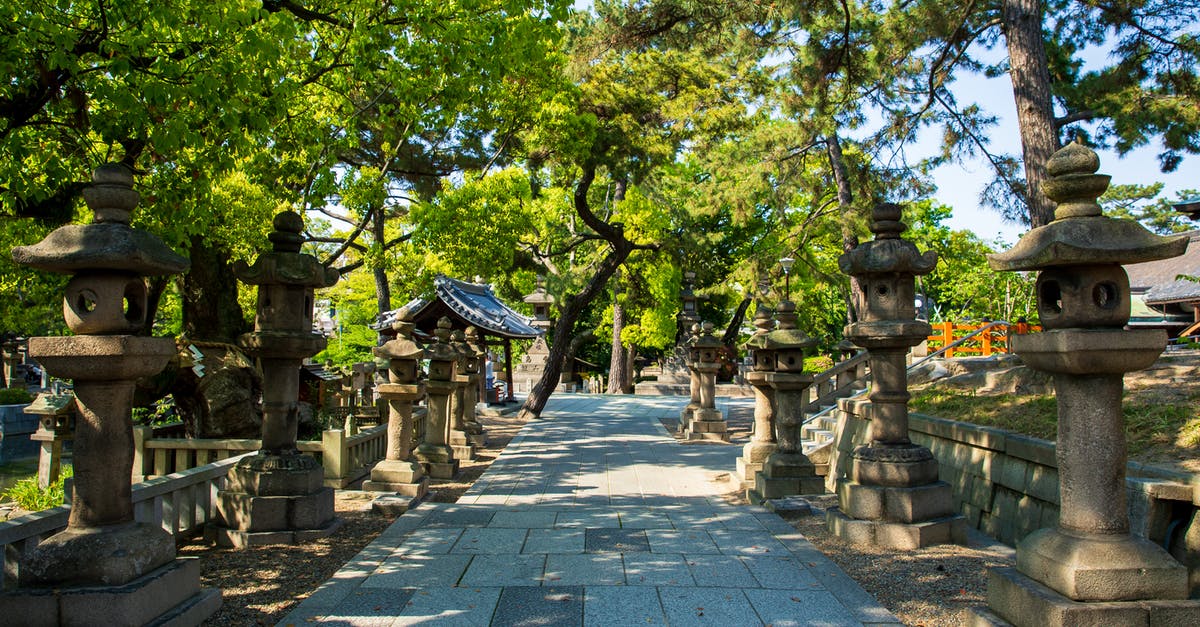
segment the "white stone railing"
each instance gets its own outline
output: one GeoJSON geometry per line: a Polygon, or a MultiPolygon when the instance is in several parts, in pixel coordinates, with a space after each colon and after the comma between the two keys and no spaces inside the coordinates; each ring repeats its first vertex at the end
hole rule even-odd
{"type": "MultiPolygon", "coordinates": [[[[227,474],[243,455],[239,455],[216,462],[135,484],[131,489],[135,520],[144,523],[157,524],[181,541],[199,534],[205,525],[216,518],[216,494],[224,484],[227,474]]],[[[52,509],[31,513],[0,523],[0,545],[3,549],[4,573],[4,587],[12,587],[19,575],[19,561],[23,555],[47,537],[66,528],[71,506],[67,504],[52,509]]]]}

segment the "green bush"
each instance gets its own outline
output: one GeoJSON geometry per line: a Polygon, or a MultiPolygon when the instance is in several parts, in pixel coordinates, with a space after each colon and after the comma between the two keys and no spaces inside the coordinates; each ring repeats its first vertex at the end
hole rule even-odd
{"type": "Polygon", "coordinates": [[[63,504],[65,495],[64,484],[65,480],[73,475],[73,468],[68,465],[64,465],[58,479],[45,489],[39,488],[36,476],[19,480],[10,488],[3,493],[3,498],[10,499],[23,509],[31,512],[49,509],[63,504]]]}
{"type": "Polygon", "coordinates": [[[21,404],[27,404],[32,402],[33,398],[27,390],[22,388],[0,388],[0,405],[21,404]]]}

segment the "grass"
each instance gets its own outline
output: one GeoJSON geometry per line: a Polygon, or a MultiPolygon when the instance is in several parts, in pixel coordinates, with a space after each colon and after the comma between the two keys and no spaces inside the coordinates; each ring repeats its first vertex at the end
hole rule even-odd
{"type": "MultiPolygon", "coordinates": [[[[1195,461],[1195,448],[1200,442],[1200,391],[1166,395],[1145,391],[1126,391],[1123,407],[1129,455],[1141,461],[1195,461]]],[[[911,406],[915,412],[1009,430],[1026,435],[1053,441],[1057,435],[1057,404],[1054,395],[976,395],[965,391],[928,389],[914,394],[911,406]]]]}
{"type": "Polygon", "coordinates": [[[11,500],[17,504],[21,509],[32,512],[53,508],[63,504],[64,500],[64,481],[73,475],[73,467],[64,463],[61,470],[59,478],[45,489],[39,488],[36,475],[18,480],[14,485],[3,492],[3,498],[11,500]]]}

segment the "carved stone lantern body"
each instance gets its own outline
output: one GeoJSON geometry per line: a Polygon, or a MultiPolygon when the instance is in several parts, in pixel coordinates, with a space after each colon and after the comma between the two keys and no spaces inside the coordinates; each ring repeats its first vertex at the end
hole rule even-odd
{"type": "Polygon", "coordinates": [[[467,349],[470,355],[466,363],[467,372],[471,380],[471,384],[466,391],[467,395],[464,405],[465,411],[463,427],[471,444],[478,448],[486,445],[486,436],[483,426],[478,420],[477,406],[482,399],[481,393],[486,385],[484,367],[486,352],[482,334],[476,326],[466,328],[465,334],[467,349]]]}
{"type": "Polygon", "coordinates": [[[693,368],[698,385],[698,406],[693,410],[690,421],[683,432],[687,439],[728,441],[727,427],[722,414],[715,404],[716,376],[719,369],[719,353],[723,346],[713,334],[713,324],[705,321],[690,346],[695,358],[693,368]]]}
{"type": "Polygon", "coordinates": [[[220,592],[200,589],[198,562],[176,557],[174,537],[156,524],[135,522],[131,498],[132,450],[131,411],[136,380],[159,373],[177,351],[173,339],[136,335],[148,326],[144,276],[174,274],[188,270],[189,263],[153,235],[130,226],[131,214],[139,200],[129,168],[110,164],[98,167],[83,195],[95,218],[91,224],[61,226],[37,244],[12,249],[14,262],[41,270],[72,275],[64,294],[63,315],[74,336],[29,338],[28,351],[51,375],[73,380],[76,409],[73,500],[67,528],[26,551],[19,560],[18,589],[0,594],[0,610],[17,611],[9,620],[43,621],[52,624],[150,623],[174,610],[193,611],[200,621],[220,606],[220,592]]]}
{"type": "Polygon", "coordinates": [[[436,342],[426,348],[429,362],[426,386],[428,408],[427,429],[422,443],[417,447],[415,455],[427,474],[436,479],[450,479],[457,471],[459,463],[449,443],[449,419],[450,399],[457,385],[454,380],[456,373],[454,368],[459,354],[450,343],[451,334],[449,318],[444,317],[439,320],[435,334],[436,342]]]}
{"type": "Polygon", "coordinates": [[[477,384],[478,361],[474,351],[468,344],[464,330],[454,330],[451,336],[451,345],[456,353],[454,382],[455,386],[450,405],[450,424],[448,441],[452,448],[456,459],[469,461],[475,459],[476,453],[474,445],[471,441],[466,426],[469,413],[473,414],[474,410],[473,403],[469,411],[467,406],[474,399],[474,390],[477,384]]]}
{"type": "Polygon", "coordinates": [[[755,398],[754,419],[754,430],[750,441],[743,448],[743,454],[737,460],[737,475],[748,487],[753,485],[754,475],[761,470],[766,459],[777,448],[774,430],[775,408],[775,392],[768,379],[768,373],[774,371],[776,358],[774,352],[766,346],[766,337],[773,329],[776,323],[770,311],[760,303],[756,310],[754,321],[756,330],[743,347],[750,352],[753,362],[752,368],[746,374],[746,379],[753,389],[755,398]]]}
{"type": "Polygon", "coordinates": [[[870,399],[870,442],[853,450],[851,480],[838,482],[839,507],[828,510],[827,521],[833,533],[854,542],[897,548],[914,548],[935,544],[965,541],[965,518],[955,513],[951,486],[939,480],[938,462],[927,448],[912,443],[908,436],[908,401],[906,356],[909,349],[925,340],[931,332],[930,324],[916,319],[914,277],[930,273],[938,262],[936,252],[919,252],[916,246],[900,237],[905,229],[900,206],[888,202],[874,207],[871,230],[877,237],[839,257],[840,271],[857,279],[859,288],[854,297],[860,319],[846,327],[846,338],[867,350],[874,384],[870,399]]]}
{"type": "Polygon", "coordinates": [[[411,339],[414,327],[409,310],[402,310],[394,326],[396,337],[381,346],[373,348],[373,354],[387,363],[388,381],[377,386],[378,394],[387,401],[389,408],[387,449],[385,458],[372,469],[370,479],[363,482],[363,491],[394,492],[396,497],[375,500],[372,507],[393,516],[401,514],[421,500],[428,491],[428,479],[421,465],[411,459],[414,434],[413,403],[425,395],[425,386],[419,379],[419,363],[427,354],[411,339]]]}
{"type": "Polygon", "coordinates": [[[545,278],[538,274],[535,290],[524,297],[524,301],[533,307],[533,318],[530,323],[534,327],[548,332],[552,325],[550,314],[550,308],[556,299],[546,291],[544,284],[545,278]]]}
{"type": "Polygon", "coordinates": [[[823,480],[816,473],[815,464],[802,452],[800,433],[808,398],[808,391],[814,376],[804,373],[804,357],[818,343],[797,327],[796,304],[787,300],[780,303],[776,316],[778,328],[764,335],[762,342],[773,358],[773,367],[764,373],[766,382],[772,389],[774,397],[774,427],[777,448],[766,458],[761,471],[754,476],[754,488],[746,493],[751,502],[760,502],[795,495],[824,493],[823,480]]]}
{"type": "Polygon", "coordinates": [[[262,447],[258,454],[242,459],[231,472],[224,488],[218,493],[218,511],[222,522],[208,531],[220,545],[241,547],[280,543],[294,544],[326,536],[339,529],[342,522],[334,517],[332,488],[324,486],[324,471],[314,457],[297,451],[299,372],[303,360],[325,348],[326,338],[313,331],[314,289],[334,285],[339,277],[337,270],[324,267],[315,257],[300,252],[303,241],[303,219],[296,212],[284,211],[273,217],[272,250],[259,256],[252,266],[240,261],[233,268],[240,281],[257,287],[257,306],[254,331],[241,336],[238,343],[259,362],[263,377],[263,402],[262,447]]]}
{"type": "Polygon", "coordinates": [[[1053,374],[1059,409],[1056,454],[1060,484],[1060,515],[1057,527],[1040,529],[1017,543],[1017,569],[998,569],[989,578],[990,608],[1014,624],[1033,624],[1042,618],[1031,613],[1030,606],[1046,602],[1096,624],[1130,622],[1130,611],[1149,624],[1173,621],[1177,624],[1200,624],[1200,601],[1188,601],[1188,570],[1155,543],[1131,535],[1126,502],[1125,468],[1127,461],[1121,400],[1124,373],[1151,366],[1166,345],[1165,331],[1144,329],[1124,330],[1130,311],[1129,283],[1121,265],[1168,258],[1184,253],[1188,238],[1155,236],[1135,222],[1104,217],[1096,200],[1108,186],[1109,176],[1096,174],[1100,159],[1082,144],[1071,144],[1054,154],[1046,166],[1051,176],[1042,189],[1057,205],[1054,222],[1029,232],[1009,251],[988,257],[994,270],[1038,270],[1037,306],[1045,332],[1013,337],[1013,349],[1028,366],[1053,374]],[[1050,589],[1033,597],[1030,580],[1050,589]],[[1170,610],[1148,601],[1172,601],[1170,610]]]}
{"type": "Polygon", "coordinates": [[[685,363],[689,376],[689,402],[681,412],[679,432],[684,433],[692,420],[694,412],[701,407],[701,379],[696,366],[699,362],[700,356],[700,349],[695,346],[700,337],[701,327],[699,323],[694,323],[690,328],[690,334],[685,344],[685,363]]]}

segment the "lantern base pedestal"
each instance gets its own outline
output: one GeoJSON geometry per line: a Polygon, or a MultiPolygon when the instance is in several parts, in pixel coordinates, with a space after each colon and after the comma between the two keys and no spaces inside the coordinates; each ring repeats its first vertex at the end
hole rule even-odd
{"type": "Polygon", "coordinates": [[[426,474],[433,479],[452,479],[458,471],[459,460],[455,458],[453,447],[445,444],[435,444],[423,443],[417,447],[414,456],[426,474]]]}
{"type": "Polygon", "coordinates": [[[1200,600],[1162,600],[1087,602],[1073,601],[1011,567],[989,569],[987,586],[988,608],[975,608],[967,624],[977,627],[1001,625],[1060,627],[1075,625],[1200,625],[1200,600]]]}
{"type": "Polygon", "coordinates": [[[30,627],[91,624],[130,627],[145,625],[198,626],[221,607],[221,590],[200,587],[200,558],[175,559],[143,576],[118,586],[92,586],[21,589],[0,593],[0,612],[30,627]]]}
{"type": "Polygon", "coordinates": [[[693,440],[728,441],[727,425],[720,410],[712,408],[700,408],[695,410],[690,421],[682,433],[685,439],[693,440]]]}
{"type": "Polygon", "coordinates": [[[1045,528],[1034,532],[1017,544],[1017,570],[1072,600],[1086,602],[1125,601],[1152,599],[1186,599],[1189,593],[1188,569],[1151,541],[1128,534],[1116,535],[1076,534],[1057,528],[1045,528]]]}
{"type": "Polygon", "coordinates": [[[424,492],[421,496],[409,496],[402,493],[383,494],[375,498],[372,502],[372,512],[390,518],[395,518],[402,515],[412,508],[417,506],[422,501],[424,492]]]}
{"type": "Polygon", "coordinates": [[[700,404],[690,401],[680,413],[680,421],[679,432],[682,433],[693,418],[694,413],[700,408],[700,404]]]}
{"type": "Polygon", "coordinates": [[[362,491],[379,492],[391,492],[408,497],[423,498],[428,492],[428,478],[419,464],[405,460],[382,460],[371,470],[370,479],[363,482],[362,491]]]}
{"type": "Polygon", "coordinates": [[[119,586],[143,577],[146,573],[170,563],[176,556],[174,538],[159,526],[141,523],[126,524],[82,529],[69,528],[46,539],[20,559],[19,585],[34,587],[66,587],[89,584],[119,586]]]}
{"type": "Polygon", "coordinates": [[[471,442],[469,434],[461,430],[452,430],[449,435],[449,442],[450,446],[453,451],[453,457],[458,460],[473,461],[476,457],[475,445],[471,442]]]}
{"type": "Polygon", "coordinates": [[[458,471],[459,462],[456,458],[447,463],[434,462],[422,463],[422,465],[426,470],[427,474],[434,479],[453,479],[458,471]]]}
{"type": "Polygon", "coordinates": [[[862,520],[848,517],[838,507],[827,509],[826,518],[827,528],[835,535],[851,543],[876,546],[893,549],[908,550],[940,544],[966,544],[966,519],[960,515],[949,516],[945,518],[912,523],[890,522],[881,520],[862,520]]]}
{"type": "Polygon", "coordinates": [[[342,524],[334,515],[334,494],[332,488],[323,486],[323,471],[310,456],[284,456],[290,463],[287,468],[257,469],[258,463],[241,463],[230,472],[226,488],[218,493],[217,509],[220,522],[205,533],[220,545],[242,548],[267,544],[296,544],[327,536],[337,530],[342,524]],[[313,461],[299,461],[303,457],[313,461]]]}
{"type": "Polygon", "coordinates": [[[777,449],[777,444],[773,442],[756,442],[752,441],[743,446],[743,455],[736,460],[736,476],[748,487],[753,485],[755,474],[761,471],[767,458],[777,449]]]}
{"type": "Polygon", "coordinates": [[[825,494],[824,478],[816,474],[815,464],[803,453],[783,453],[775,450],[763,464],[763,470],[755,474],[753,489],[747,491],[746,496],[753,503],[761,503],[766,500],[798,495],[825,494]]]}

